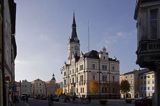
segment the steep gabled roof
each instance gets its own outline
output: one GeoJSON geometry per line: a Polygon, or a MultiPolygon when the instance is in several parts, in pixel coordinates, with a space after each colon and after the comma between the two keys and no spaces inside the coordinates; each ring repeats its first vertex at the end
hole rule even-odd
{"type": "Polygon", "coordinates": [[[73,14],[73,20],[72,27],[72,31],[70,41],[70,43],[73,42],[79,43],[79,40],[77,34],[76,27],[75,14],[73,14]]]}

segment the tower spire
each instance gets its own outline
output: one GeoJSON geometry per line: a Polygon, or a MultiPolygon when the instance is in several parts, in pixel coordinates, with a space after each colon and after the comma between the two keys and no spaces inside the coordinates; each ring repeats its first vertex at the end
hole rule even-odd
{"type": "Polygon", "coordinates": [[[76,29],[76,22],[75,17],[75,13],[73,13],[73,17],[72,30],[70,41],[71,42],[79,42],[76,29]]]}
{"type": "Polygon", "coordinates": [[[71,61],[73,58],[78,59],[76,58],[80,56],[80,42],[77,35],[76,28],[76,23],[75,14],[73,11],[73,18],[72,29],[71,36],[69,40],[68,47],[68,59],[69,61],[67,62],[71,63],[71,61]]]}
{"type": "Polygon", "coordinates": [[[73,11],[73,19],[72,28],[76,28],[76,24],[75,17],[75,13],[73,11]]]}

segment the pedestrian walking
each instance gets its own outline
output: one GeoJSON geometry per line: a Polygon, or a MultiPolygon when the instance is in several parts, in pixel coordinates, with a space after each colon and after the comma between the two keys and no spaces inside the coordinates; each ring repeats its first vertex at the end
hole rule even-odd
{"type": "Polygon", "coordinates": [[[52,95],[51,94],[48,98],[48,106],[54,106],[53,103],[52,99],[52,95]]]}
{"type": "Polygon", "coordinates": [[[91,98],[92,97],[88,96],[88,102],[91,103],[91,98]]]}
{"type": "Polygon", "coordinates": [[[26,102],[28,102],[28,95],[26,95],[26,102]]]}
{"type": "Polygon", "coordinates": [[[9,106],[13,106],[12,105],[13,100],[12,102],[12,96],[10,91],[9,93],[9,106]]]}

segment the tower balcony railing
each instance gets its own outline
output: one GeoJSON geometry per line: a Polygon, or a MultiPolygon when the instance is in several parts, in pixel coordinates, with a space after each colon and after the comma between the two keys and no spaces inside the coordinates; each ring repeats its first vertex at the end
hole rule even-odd
{"type": "Polygon", "coordinates": [[[156,67],[155,66],[154,62],[155,63],[160,62],[160,39],[156,39],[154,40],[141,40],[139,43],[138,48],[136,54],[137,52],[137,63],[142,67],[147,67],[145,66],[152,68],[156,67]]]}
{"type": "Polygon", "coordinates": [[[143,40],[139,42],[139,46],[137,52],[138,53],[152,52],[156,52],[159,51],[160,53],[160,39],[156,40],[144,40],[143,42],[143,40]]]}

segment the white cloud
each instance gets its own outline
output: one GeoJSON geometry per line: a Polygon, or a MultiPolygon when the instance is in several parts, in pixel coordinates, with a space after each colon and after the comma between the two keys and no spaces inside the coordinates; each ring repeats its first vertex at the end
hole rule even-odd
{"type": "Polygon", "coordinates": [[[111,31],[105,32],[105,37],[101,39],[102,40],[98,43],[97,48],[102,48],[104,45],[109,51],[111,47],[112,48],[117,42],[127,39],[125,38],[130,38],[131,36],[129,35],[132,35],[136,32],[134,31],[126,32],[120,31],[116,32],[111,31]]]}
{"type": "Polygon", "coordinates": [[[124,37],[125,35],[125,33],[121,32],[117,32],[116,35],[118,37],[124,37]]]}

